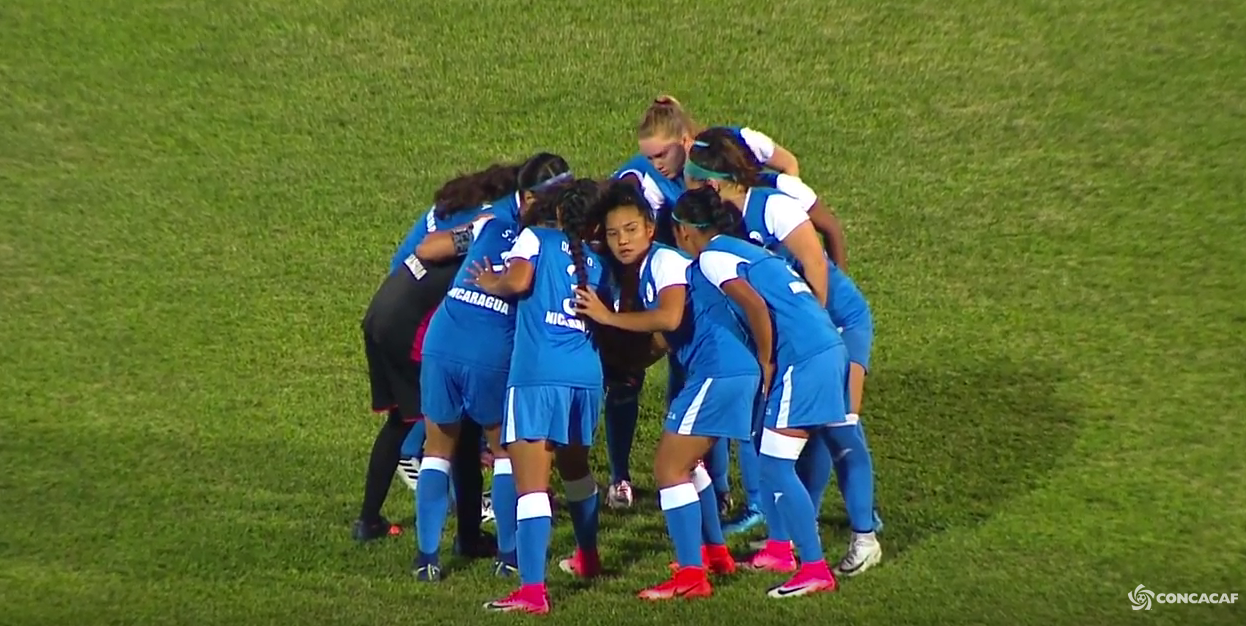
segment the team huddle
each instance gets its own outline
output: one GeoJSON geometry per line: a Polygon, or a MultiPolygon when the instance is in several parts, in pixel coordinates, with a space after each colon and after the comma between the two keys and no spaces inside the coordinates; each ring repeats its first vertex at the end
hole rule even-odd
{"type": "MultiPolygon", "coordinates": [[[[363,322],[375,411],[388,411],[409,457],[420,456],[416,498],[417,554],[412,570],[419,581],[441,580],[440,542],[452,501],[466,499],[454,464],[476,455],[482,434],[492,459],[491,514],[496,524],[495,573],[520,579],[517,591],[485,605],[489,611],[549,612],[546,573],[552,518],[550,472],[559,471],[577,550],[557,565],[570,575],[591,579],[601,572],[598,545],[599,491],[588,460],[603,407],[612,478],[604,501],[613,508],[633,505],[629,460],[645,368],[665,357],[668,363],[667,410],[652,469],[674,552],[671,579],[639,592],[646,601],[711,595],[710,576],[732,575],[740,568],[786,573],[788,579],[767,591],[774,599],[836,590],[836,576],[858,575],[881,560],[871,458],[859,416],[873,333],[872,318],[864,297],[847,275],[842,233],[836,220],[798,176],[797,159],[768,137],[749,128],[696,128],[676,100],[663,96],[651,104],[637,130],[640,152],[604,182],[575,176],[564,158],[543,152],[518,165],[497,165],[446,184],[401,247],[363,322]],[[837,477],[853,536],[843,557],[828,565],[819,534],[818,510],[833,473],[837,477]],[[765,525],[767,540],[739,564],[726,548],[726,535],[765,525]],[[747,501],[729,518],[728,467],[732,440],[747,501]],[[418,420],[423,440],[408,434],[418,420]]],[[[357,522],[356,537],[380,536],[388,525],[376,513],[357,522]]]]}

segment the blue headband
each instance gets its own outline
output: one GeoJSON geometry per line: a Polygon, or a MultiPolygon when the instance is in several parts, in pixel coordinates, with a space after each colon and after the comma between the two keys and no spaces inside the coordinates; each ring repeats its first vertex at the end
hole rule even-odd
{"type": "Polygon", "coordinates": [[[712,224],[704,223],[700,223],[686,222],[678,218],[679,217],[671,210],[671,217],[674,221],[679,223],[685,225],[700,229],[708,228],[712,224]]]}
{"type": "Polygon", "coordinates": [[[572,175],[572,171],[566,171],[535,185],[526,191],[537,192],[542,191],[561,183],[571,179],[572,175]]]}

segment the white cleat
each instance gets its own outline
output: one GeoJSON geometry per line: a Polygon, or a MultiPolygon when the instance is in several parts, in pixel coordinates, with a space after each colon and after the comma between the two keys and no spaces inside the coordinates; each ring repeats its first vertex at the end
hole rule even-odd
{"type": "Polygon", "coordinates": [[[834,572],[837,576],[852,577],[862,573],[880,562],[883,554],[881,545],[877,540],[874,532],[868,533],[854,533],[847,553],[834,567],[834,572]]]}
{"type": "Polygon", "coordinates": [[[419,474],[421,465],[419,459],[412,457],[406,457],[399,460],[397,474],[413,493],[417,491],[419,474]]]}
{"type": "Polygon", "coordinates": [[[495,521],[495,513],[491,496],[491,492],[487,492],[482,496],[481,509],[481,523],[483,524],[495,521]]]}
{"type": "Polygon", "coordinates": [[[633,506],[634,502],[634,496],[632,487],[629,481],[624,480],[610,486],[607,493],[607,504],[611,509],[629,508],[633,506]]]}

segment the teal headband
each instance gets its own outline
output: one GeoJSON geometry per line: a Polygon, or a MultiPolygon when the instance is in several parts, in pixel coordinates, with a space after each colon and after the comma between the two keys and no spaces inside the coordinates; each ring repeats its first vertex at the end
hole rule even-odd
{"type": "Polygon", "coordinates": [[[684,171],[687,176],[695,180],[710,180],[733,181],[733,176],[729,174],[715,171],[704,168],[689,159],[685,164],[684,171]]]}

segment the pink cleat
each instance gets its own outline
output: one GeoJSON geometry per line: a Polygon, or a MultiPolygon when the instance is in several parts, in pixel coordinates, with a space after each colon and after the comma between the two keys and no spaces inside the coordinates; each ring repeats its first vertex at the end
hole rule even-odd
{"type": "Polygon", "coordinates": [[[549,613],[551,607],[545,584],[541,583],[522,586],[507,596],[484,605],[485,610],[497,612],[516,612],[542,615],[549,613]]]}
{"type": "Polygon", "coordinates": [[[763,571],[781,572],[785,573],[795,571],[797,567],[790,542],[768,541],[764,547],[747,560],[738,564],[741,567],[754,570],[763,571]]]}
{"type": "Polygon", "coordinates": [[[837,582],[824,560],[813,563],[803,564],[794,576],[786,582],[769,590],[767,595],[772,598],[789,598],[824,592],[834,592],[837,588],[837,582]]]}

